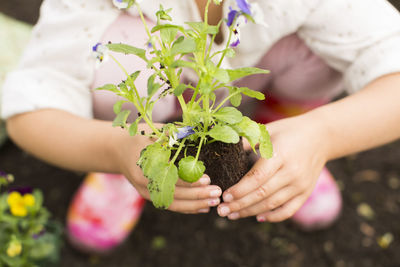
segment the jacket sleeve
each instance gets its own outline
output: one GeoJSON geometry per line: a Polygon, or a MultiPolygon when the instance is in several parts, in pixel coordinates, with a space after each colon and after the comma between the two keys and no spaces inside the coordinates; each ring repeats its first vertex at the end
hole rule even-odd
{"type": "Polygon", "coordinates": [[[8,74],[3,88],[2,109],[1,115],[5,119],[17,114],[47,108],[60,109],[87,118],[92,118],[92,108],[90,88],[93,79],[95,62],[92,55],[92,46],[97,43],[104,31],[118,15],[119,11],[112,6],[112,1],[108,0],[45,0],[41,6],[40,17],[33,30],[31,38],[16,70],[8,74]]]}
{"type": "Polygon", "coordinates": [[[337,0],[333,1],[321,1],[299,29],[298,34],[314,52],[324,59],[330,66],[343,73],[345,86],[349,93],[353,93],[361,89],[376,78],[391,73],[400,72],[400,14],[390,3],[384,0],[337,0]]]}

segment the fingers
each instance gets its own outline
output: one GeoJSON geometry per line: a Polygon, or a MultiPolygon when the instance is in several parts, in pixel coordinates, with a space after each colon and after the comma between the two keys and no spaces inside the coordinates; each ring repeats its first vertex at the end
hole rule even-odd
{"type": "Polygon", "coordinates": [[[222,192],[221,188],[215,185],[210,185],[212,186],[191,187],[176,187],[175,190],[174,198],[176,199],[187,200],[197,200],[209,198],[218,198],[218,200],[222,193],[222,192]]]}
{"type": "MultiPolygon", "coordinates": [[[[210,185],[210,178],[206,175],[205,175],[195,183],[188,183],[181,180],[177,182],[175,189],[174,199],[173,203],[169,206],[168,210],[184,213],[204,213],[209,212],[210,207],[217,206],[220,202],[220,197],[222,194],[221,188],[215,185],[210,185]]],[[[150,200],[150,194],[147,188],[147,183],[134,183],[136,190],[146,199],[150,200]]]]}
{"type": "Polygon", "coordinates": [[[192,187],[208,185],[211,183],[210,177],[208,175],[204,174],[199,180],[193,183],[186,182],[180,179],[179,178],[176,184],[177,186],[186,187],[192,187]]]}
{"type": "Polygon", "coordinates": [[[216,206],[220,203],[220,197],[222,194],[221,188],[215,185],[210,185],[210,179],[206,174],[195,183],[187,183],[183,181],[179,181],[175,189],[174,202],[170,205],[169,210],[184,213],[205,213],[209,212],[210,208],[216,206]]]}
{"type": "Polygon", "coordinates": [[[212,199],[191,200],[183,200],[175,199],[173,203],[169,206],[168,210],[184,213],[190,214],[199,213],[205,213],[209,212],[210,208],[215,206],[219,204],[221,199],[217,198],[210,198],[212,199]]]}
{"type": "Polygon", "coordinates": [[[252,149],[250,144],[248,140],[245,138],[242,139],[243,145],[244,150],[248,151],[252,149]]]}
{"type": "MultiPolygon", "coordinates": [[[[224,202],[231,202],[235,200],[240,199],[246,195],[254,191],[262,185],[269,179],[279,170],[282,165],[281,161],[278,157],[274,155],[274,157],[268,160],[262,158],[256,162],[256,163],[246,175],[235,185],[225,191],[223,195],[224,202]]],[[[263,188],[259,190],[263,190],[263,188]]]]}
{"type": "Polygon", "coordinates": [[[298,191],[292,186],[287,186],[269,197],[253,205],[238,211],[232,211],[228,216],[228,218],[233,220],[250,216],[252,216],[277,209],[298,195],[299,195],[298,191]]]}
{"type": "Polygon", "coordinates": [[[283,205],[275,210],[269,211],[262,213],[257,216],[257,220],[260,222],[266,222],[264,221],[273,222],[279,222],[287,219],[291,217],[295,214],[297,210],[299,210],[307,198],[307,195],[301,194],[303,195],[299,195],[287,202],[283,205]]]}
{"type": "MultiPolygon", "coordinates": [[[[272,204],[277,202],[276,198],[278,193],[279,199],[287,200],[288,197],[292,197],[293,193],[298,191],[294,190],[288,192],[288,189],[283,189],[290,184],[291,178],[278,172],[274,178],[269,180],[264,184],[260,186],[253,191],[241,198],[233,201],[221,204],[218,208],[218,212],[220,216],[226,216],[230,214],[235,212],[242,211],[241,217],[251,216],[246,214],[251,211],[255,212],[253,215],[259,214],[267,209],[268,210],[278,207],[276,206],[271,208],[272,204]]],[[[284,203],[280,203],[280,205],[284,203]]]]}

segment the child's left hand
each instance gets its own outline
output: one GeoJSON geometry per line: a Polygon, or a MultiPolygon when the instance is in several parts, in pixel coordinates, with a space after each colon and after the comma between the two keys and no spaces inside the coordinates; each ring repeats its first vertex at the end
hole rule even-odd
{"type": "Polygon", "coordinates": [[[321,170],[326,162],[325,143],[330,139],[323,135],[317,120],[311,116],[303,115],[274,122],[266,125],[271,137],[275,155],[269,159],[260,158],[246,175],[242,178],[240,182],[225,191],[223,195],[224,202],[218,206],[218,212],[220,216],[226,216],[230,219],[235,219],[257,215],[257,221],[264,221],[277,222],[290,218],[301,207],[313,190],[321,170]]]}

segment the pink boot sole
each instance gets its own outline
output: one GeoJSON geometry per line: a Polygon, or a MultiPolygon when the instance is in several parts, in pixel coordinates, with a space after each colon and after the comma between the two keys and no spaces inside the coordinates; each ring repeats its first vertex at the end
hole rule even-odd
{"type": "Polygon", "coordinates": [[[131,184],[127,180],[124,176],[120,175],[99,173],[90,173],[80,187],[73,199],[70,206],[67,217],[67,226],[68,236],[72,244],[76,247],[81,250],[92,252],[105,252],[114,248],[123,242],[130,233],[139,220],[145,201],[131,184]]]}
{"type": "Polygon", "coordinates": [[[332,225],[336,221],[340,214],[342,207],[342,199],[340,191],[334,179],[329,171],[325,167],[321,173],[313,192],[307,200],[291,219],[297,225],[304,230],[308,231],[324,229],[332,225]]]}

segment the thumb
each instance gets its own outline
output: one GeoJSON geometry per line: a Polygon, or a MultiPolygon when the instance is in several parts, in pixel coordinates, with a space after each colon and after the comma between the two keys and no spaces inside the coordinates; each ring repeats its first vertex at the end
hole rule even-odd
{"type": "Polygon", "coordinates": [[[249,142],[246,138],[244,138],[242,139],[243,145],[244,150],[248,151],[252,150],[251,146],[249,142]]]}

